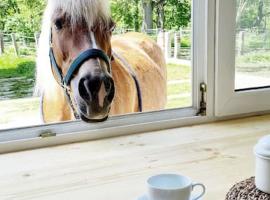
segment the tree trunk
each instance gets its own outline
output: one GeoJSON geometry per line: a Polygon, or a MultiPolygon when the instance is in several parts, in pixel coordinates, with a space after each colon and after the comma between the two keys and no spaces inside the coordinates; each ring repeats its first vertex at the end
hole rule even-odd
{"type": "Polygon", "coordinates": [[[135,31],[139,31],[140,26],[139,17],[139,0],[135,0],[136,8],[135,7],[134,22],[134,27],[135,31]]]}
{"type": "Polygon", "coordinates": [[[255,23],[254,22],[254,27],[258,27],[259,29],[259,25],[260,27],[262,20],[263,22],[264,15],[263,10],[264,4],[263,0],[261,0],[259,1],[258,12],[257,17],[255,23]]]}
{"type": "Polygon", "coordinates": [[[237,11],[236,22],[237,26],[240,27],[240,20],[243,12],[247,4],[247,0],[240,0],[237,11]]]}
{"type": "Polygon", "coordinates": [[[165,17],[164,16],[164,8],[165,2],[164,0],[160,0],[157,4],[156,7],[157,5],[157,28],[161,30],[164,30],[165,17]]]}
{"type": "Polygon", "coordinates": [[[143,2],[142,1],[143,9],[143,15],[144,17],[142,30],[145,31],[149,29],[153,29],[153,5],[152,7],[153,2],[150,0],[142,0],[143,2]]]}

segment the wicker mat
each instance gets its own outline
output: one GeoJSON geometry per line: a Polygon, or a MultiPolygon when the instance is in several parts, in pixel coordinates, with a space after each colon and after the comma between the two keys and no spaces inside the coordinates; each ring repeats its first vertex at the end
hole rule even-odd
{"type": "Polygon", "coordinates": [[[255,185],[255,181],[254,177],[252,177],[248,179],[234,185],[230,190],[226,196],[226,200],[270,200],[270,194],[267,194],[257,189],[255,185]]]}

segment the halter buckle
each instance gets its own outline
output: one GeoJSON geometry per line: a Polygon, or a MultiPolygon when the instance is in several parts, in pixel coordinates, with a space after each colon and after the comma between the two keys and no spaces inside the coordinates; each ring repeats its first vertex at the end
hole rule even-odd
{"type": "Polygon", "coordinates": [[[63,83],[62,81],[61,86],[66,92],[70,93],[71,91],[70,87],[64,82],[63,83]]]}

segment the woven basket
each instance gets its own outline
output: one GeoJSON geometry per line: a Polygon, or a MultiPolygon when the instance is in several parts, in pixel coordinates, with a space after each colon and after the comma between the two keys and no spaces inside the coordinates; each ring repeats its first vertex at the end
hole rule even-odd
{"type": "Polygon", "coordinates": [[[230,190],[226,196],[226,200],[270,200],[270,194],[267,194],[257,189],[255,185],[255,181],[254,177],[249,178],[241,182],[234,185],[230,190]]]}

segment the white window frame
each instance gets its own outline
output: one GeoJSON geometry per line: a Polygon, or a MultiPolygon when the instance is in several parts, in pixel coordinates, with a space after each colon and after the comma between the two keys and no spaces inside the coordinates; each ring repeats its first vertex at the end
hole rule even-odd
{"type": "Polygon", "coordinates": [[[226,116],[238,114],[251,113],[270,110],[270,88],[266,88],[245,90],[235,91],[235,59],[236,15],[236,0],[217,0],[217,18],[216,41],[216,84],[215,115],[218,116],[226,116]]]}
{"type": "Polygon", "coordinates": [[[182,126],[208,122],[215,120],[214,115],[214,56],[215,14],[215,0],[193,0],[193,13],[192,18],[193,26],[192,30],[193,36],[193,46],[192,50],[193,58],[193,70],[192,74],[193,78],[193,94],[192,107],[185,108],[134,114],[111,117],[107,122],[92,124],[87,124],[81,121],[77,121],[54,124],[50,124],[31,127],[5,130],[0,132],[0,153],[22,150],[47,146],[98,139],[108,137],[165,129],[173,128],[182,126]],[[207,84],[207,112],[206,116],[197,116],[201,98],[199,85],[203,82],[207,84]],[[56,136],[45,138],[40,136],[45,133],[49,136],[56,136]]]}

